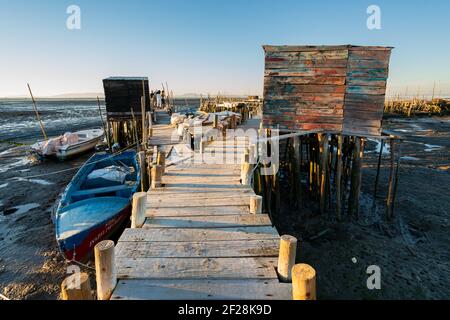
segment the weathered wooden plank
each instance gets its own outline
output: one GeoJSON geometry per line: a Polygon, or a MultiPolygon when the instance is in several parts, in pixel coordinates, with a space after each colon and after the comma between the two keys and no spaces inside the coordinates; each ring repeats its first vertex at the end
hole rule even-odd
{"type": "Polygon", "coordinates": [[[146,217],[169,217],[176,216],[180,217],[187,216],[217,215],[235,215],[248,214],[249,210],[249,206],[248,205],[244,206],[238,206],[216,207],[192,207],[170,208],[150,208],[146,210],[146,217]]]}
{"type": "Polygon", "coordinates": [[[120,241],[158,242],[165,242],[169,241],[173,242],[200,241],[229,241],[230,239],[237,240],[250,240],[279,239],[276,229],[268,226],[257,227],[222,228],[210,229],[196,229],[188,228],[170,229],[166,228],[144,229],[126,229],[122,235],[120,241]]]}
{"type": "Polygon", "coordinates": [[[366,85],[364,86],[348,85],[346,91],[349,94],[353,94],[372,95],[381,95],[385,94],[386,89],[383,87],[374,86],[370,86],[366,85]]]}
{"type": "Polygon", "coordinates": [[[393,47],[371,46],[356,46],[348,45],[326,46],[328,45],[316,46],[309,45],[305,46],[285,45],[276,46],[270,45],[264,45],[263,48],[266,53],[271,52],[291,52],[314,51],[323,52],[321,51],[345,50],[358,51],[356,50],[373,51],[390,51],[393,47]]]}
{"type": "Polygon", "coordinates": [[[147,218],[145,223],[144,228],[228,228],[232,227],[233,228],[247,226],[272,226],[272,223],[267,215],[257,215],[246,214],[242,215],[214,215],[196,216],[174,217],[155,217],[147,218]]]}
{"type": "Polygon", "coordinates": [[[335,76],[330,77],[326,76],[317,76],[301,77],[274,76],[270,77],[266,77],[264,80],[264,86],[274,86],[286,84],[293,84],[291,85],[299,84],[297,85],[303,84],[308,85],[306,84],[325,85],[345,85],[346,77],[342,76],[341,77],[335,76]]]}
{"type": "Polygon", "coordinates": [[[336,50],[318,51],[320,50],[312,51],[300,51],[296,52],[290,51],[267,51],[265,55],[267,58],[276,61],[277,58],[281,59],[294,60],[334,60],[347,59],[349,54],[347,49],[342,49],[340,50],[336,50]]]}
{"type": "MultiPolygon", "coordinates": [[[[341,77],[347,75],[347,68],[302,68],[287,68],[269,69],[265,70],[265,76],[271,77],[272,76],[295,77],[301,77],[324,76],[334,76],[341,77]]],[[[369,70],[371,69],[366,69],[369,70]]]]}
{"type": "Polygon", "coordinates": [[[348,67],[351,69],[362,69],[366,68],[370,69],[379,68],[387,69],[389,65],[389,60],[369,59],[356,59],[350,55],[350,57],[348,61],[348,67]]]}
{"type": "Polygon", "coordinates": [[[264,87],[264,90],[273,92],[278,95],[294,94],[311,93],[317,94],[326,93],[346,93],[346,86],[342,85],[320,85],[288,84],[282,84],[280,85],[268,85],[264,87]]]}
{"type": "Polygon", "coordinates": [[[149,258],[145,257],[139,258],[128,258],[116,257],[116,261],[117,275],[118,279],[180,279],[191,280],[198,279],[202,280],[209,279],[278,279],[275,269],[276,258],[266,257],[215,258],[149,258]]]}
{"type": "Polygon", "coordinates": [[[294,71],[301,67],[301,69],[306,68],[314,67],[312,68],[345,68],[347,65],[347,58],[341,59],[306,59],[302,58],[300,59],[285,57],[287,58],[277,57],[266,57],[265,62],[265,66],[266,70],[276,71],[276,69],[283,69],[288,68],[294,71]]]}
{"type": "Polygon", "coordinates": [[[375,69],[355,68],[349,68],[347,73],[347,77],[350,78],[387,78],[388,76],[388,69],[384,68],[375,69]]]}
{"type": "Polygon", "coordinates": [[[194,258],[207,257],[211,258],[250,257],[278,257],[278,252],[279,240],[274,239],[264,240],[258,240],[236,241],[232,239],[228,241],[188,242],[131,242],[119,241],[115,249],[116,257],[125,258],[194,258]]]}
{"type": "Polygon", "coordinates": [[[219,197],[205,198],[193,198],[189,200],[185,199],[180,199],[174,196],[172,200],[162,199],[151,199],[149,203],[147,203],[147,208],[170,208],[193,207],[198,207],[205,206],[209,207],[228,206],[240,206],[249,205],[250,201],[250,195],[244,195],[239,197],[235,197],[230,200],[230,198],[219,197]]]}
{"type": "Polygon", "coordinates": [[[341,103],[344,101],[345,93],[321,93],[313,94],[315,93],[292,94],[287,93],[285,94],[279,94],[275,92],[266,92],[266,99],[275,100],[279,100],[298,99],[298,101],[319,101],[323,103],[341,103]]]}
{"type": "Polygon", "coordinates": [[[351,86],[376,86],[382,88],[386,88],[387,80],[386,78],[359,78],[349,77],[347,80],[347,84],[351,86]]]}
{"type": "Polygon", "coordinates": [[[111,300],[268,300],[292,300],[292,285],[287,283],[281,283],[277,280],[244,280],[240,279],[238,280],[138,280],[120,280],[112,296],[111,300]]]}

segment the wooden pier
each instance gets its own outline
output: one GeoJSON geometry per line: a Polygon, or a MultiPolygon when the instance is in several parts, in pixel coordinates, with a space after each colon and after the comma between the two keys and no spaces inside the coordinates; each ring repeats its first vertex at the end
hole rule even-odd
{"type": "MultiPolygon", "coordinates": [[[[260,201],[250,186],[241,185],[241,164],[219,164],[195,163],[190,159],[176,163],[168,163],[159,188],[150,189],[146,197],[145,220],[141,228],[126,229],[120,238],[115,249],[115,264],[117,283],[110,299],[114,300],[135,299],[177,300],[182,299],[292,299],[292,284],[282,283],[278,279],[277,268],[280,244],[280,237],[266,214],[250,214],[250,203],[260,201]]],[[[168,116],[158,112],[159,123],[153,126],[153,135],[150,139],[150,148],[155,146],[167,153],[179,142],[172,139],[173,130],[168,123],[168,116]]],[[[225,154],[231,152],[239,159],[243,156],[246,140],[237,140],[235,149],[222,138],[207,144],[204,151],[223,150],[225,154]]]]}

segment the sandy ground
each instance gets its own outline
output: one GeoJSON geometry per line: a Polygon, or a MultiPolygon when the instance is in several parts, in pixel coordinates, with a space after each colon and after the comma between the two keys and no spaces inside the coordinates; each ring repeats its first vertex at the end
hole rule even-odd
{"type": "Polygon", "coordinates": [[[391,223],[385,222],[385,199],[388,182],[388,155],[384,155],[379,188],[379,197],[374,201],[373,194],[377,160],[377,156],[374,152],[377,143],[370,141],[366,149],[361,200],[361,216],[359,221],[332,222],[332,218],[317,218],[306,222],[301,219],[302,213],[285,207],[281,216],[275,217],[275,222],[280,232],[294,235],[303,241],[298,249],[298,261],[313,265],[317,272],[318,299],[450,299],[450,123],[449,118],[423,118],[413,120],[392,119],[384,124],[386,129],[394,129],[405,138],[402,147],[402,161],[399,179],[398,196],[395,209],[396,219],[391,223]],[[369,265],[378,265],[381,271],[381,290],[369,290],[366,283],[369,276],[366,272],[369,265]]]}
{"type": "MultiPolygon", "coordinates": [[[[369,141],[363,173],[362,200],[362,215],[359,221],[348,221],[337,224],[326,218],[312,219],[306,224],[297,210],[288,209],[274,220],[280,232],[291,234],[302,240],[298,254],[298,261],[309,263],[316,268],[318,275],[318,298],[323,299],[436,299],[450,298],[450,219],[450,177],[449,173],[450,159],[450,118],[422,118],[413,120],[391,119],[384,126],[404,135],[402,166],[396,208],[396,220],[392,223],[385,222],[383,218],[388,169],[387,156],[384,157],[380,187],[380,198],[373,200],[373,184],[376,168],[375,142],[369,141]],[[381,267],[382,290],[368,290],[366,286],[366,269],[370,264],[381,267]]],[[[87,160],[89,154],[67,162],[48,161],[36,164],[26,158],[27,147],[18,147],[11,150],[11,145],[0,143],[0,293],[11,299],[58,299],[60,284],[66,273],[67,266],[58,251],[55,241],[51,213],[56,200],[76,171],[72,170],[51,174],[57,171],[77,168],[87,160]],[[28,177],[42,175],[31,179],[28,177]]]]}

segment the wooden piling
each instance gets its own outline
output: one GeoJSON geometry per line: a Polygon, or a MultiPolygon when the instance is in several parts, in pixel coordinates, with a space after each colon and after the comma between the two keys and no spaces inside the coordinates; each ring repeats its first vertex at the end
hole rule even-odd
{"type": "Polygon", "coordinates": [[[145,153],[146,152],[142,151],[138,153],[138,161],[140,169],[140,175],[141,191],[146,191],[147,181],[146,172],[146,160],[145,153]]]}
{"type": "Polygon", "coordinates": [[[159,165],[156,164],[152,167],[151,172],[152,180],[151,184],[151,188],[153,189],[160,188],[162,184],[161,182],[162,176],[162,167],[159,165]]]}
{"type": "Polygon", "coordinates": [[[253,214],[261,214],[262,212],[262,200],[263,200],[262,196],[258,196],[258,195],[256,196],[251,196],[250,201],[250,213],[253,214]]]}
{"type": "Polygon", "coordinates": [[[297,244],[297,240],[295,237],[288,235],[283,235],[280,239],[280,245],[277,271],[281,281],[288,282],[292,281],[292,269],[295,264],[296,256],[297,244]]]}
{"type": "Polygon", "coordinates": [[[395,187],[394,189],[395,177],[395,159],[396,145],[395,141],[392,137],[390,140],[390,164],[389,183],[387,197],[386,201],[387,203],[386,212],[386,216],[388,220],[392,220],[393,218],[393,205],[394,193],[395,187]]]}
{"type": "Polygon", "coordinates": [[[218,114],[214,114],[213,124],[213,128],[216,129],[218,128],[219,117],[218,114]]]}
{"type": "Polygon", "coordinates": [[[329,147],[329,138],[327,134],[318,134],[319,138],[321,155],[321,161],[320,159],[321,164],[320,169],[321,169],[320,178],[320,211],[322,215],[325,212],[327,203],[328,195],[328,189],[327,185],[328,179],[328,169],[329,147]]]}
{"type": "Polygon", "coordinates": [[[251,185],[251,181],[253,170],[253,166],[250,162],[250,152],[249,148],[246,148],[244,152],[244,157],[243,162],[241,165],[241,184],[244,185],[249,186],[251,185]]]}
{"type": "Polygon", "coordinates": [[[63,280],[61,287],[61,296],[62,300],[93,300],[93,296],[91,290],[91,286],[89,276],[87,273],[74,273],[63,280]]]}
{"type": "Polygon", "coordinates": [[[336,215],[338,220],[342,220],[342,172],[343,168],[342,151],[342,135],[339,134],[338,137],[337,153],[336,172],[335,180],[336,196],[336,215]]]}
{"type": "Polygon", "coordinates": [[[141,228],[143,225],[145,221],[146,217],[146,212],[147,193],[145,192],[138,192],[140,193],[135,193],[133,196],[132,207],[131,224],[131,228],[141,228]]]}
{"type": "Polygon", "coordinates": [[[361,185],[361,176],[362,158],[364,150],[364,139],[357,137],[355,137],[355,140],[353,154],[353,160],[351,176],[351,185],[349,203],[349,214],[355,217],[358,218],[359,212],[359,200],[361,185]]]}
{"type": "Polygon", "coordinates": [[[98,243],[94,248],[95,262],[96,275],[97,289],[97,296],[98,300],[109,300],[113,291],[117,284],[117,276],[115,262],[114,242],[110,240],[106,240],[98,243]]]}
{"type": "Polygon", "coordinates": [[[374,195],[374,200],[376,199],[377,195],[379,180],[380,171],[382,156],[385,141],[382,139],[380,143],[380,150],[378,158],[377,168],[376,179],[375,177],[374,195]]]}
{"type": "Polygon", "coordinates": [[[293,300],[316,300],[316,271],[310,265],[304,264],[296,264],[292,269],[292,286],[293,300]]]}
{"type": "Polygon", "coordinates": [[[157,165],[160,165],[161,167],[162,174],[166,173],[165,172],[166,156],[165,152],[160,151],[157,155],[157,165]]]}

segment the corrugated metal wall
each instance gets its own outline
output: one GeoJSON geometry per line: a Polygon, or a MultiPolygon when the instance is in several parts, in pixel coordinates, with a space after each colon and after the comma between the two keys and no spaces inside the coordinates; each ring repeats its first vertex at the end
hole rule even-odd
{"type": "Polygon", "coordinates": [[[305,130],[322,129],[328,131],[361,133],[370,135],[379,134],[384,101],[384,94],[386,85],[390,48],[374,47],[330,46],[265,46],[265,68],[263,121],[266,126],[292,130],[305,130]]]}

